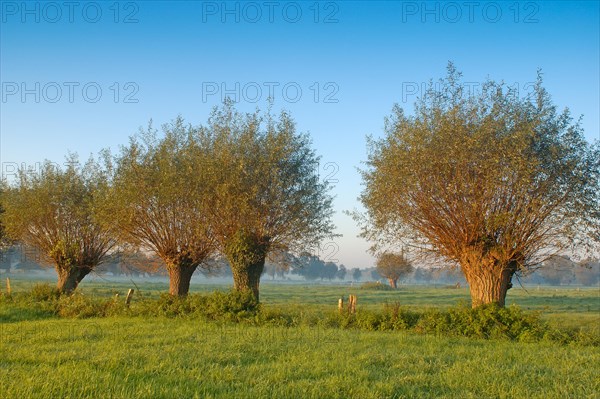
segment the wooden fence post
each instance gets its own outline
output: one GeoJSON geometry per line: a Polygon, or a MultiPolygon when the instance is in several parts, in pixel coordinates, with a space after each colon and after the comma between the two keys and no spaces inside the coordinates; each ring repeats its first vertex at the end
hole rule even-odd
{"type": "Polygon", "coordinates": [[[11,294],[11,289],[10,278],[8,277],[7,276],[6,281],[7,295],[10,296],[11,294]]]}
{"type": "Polygon", "coordinates": [[[129,289],[129,290],[126,297],[126,305],[129,306],[130,304],[131,298],[134,292],[134,289],[129,289]]]}
{"type": "Polygon", "coordinates": [[[349,299],[348,308],[349,313],[355,313],[356,309],[356,296],[354,295],[349,295],[349,299]]]}

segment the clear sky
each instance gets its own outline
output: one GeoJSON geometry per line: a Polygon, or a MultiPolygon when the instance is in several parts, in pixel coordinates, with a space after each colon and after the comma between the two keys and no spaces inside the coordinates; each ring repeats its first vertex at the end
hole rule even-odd
{"type": "Polygon", "coordinates": [[[0,58],[1,103],[0,154],[3,176],[13,172],[15,165],[34,165],[46,158],[61,164],[67,151],[78,152],[83,159],[105,147],[116,149],[151,118],[159,125],[180,115],[193,124],[205,122],[209,111],[227,95],[237,100],[242,110],[265,109],[269,95],[273,95],[276,109],[285,108],[292,113],[301,131],[309,132],[322,159],[321,175],[334,181],[336,224],[343,237],[323,246],[321,257],[353,267],[369,267],[374,263],[353,221],[343,211],[359,208],[360,178],[356,169],[366,157],[365,135],[381,136],[384,120],[396,102],[409,110],[426,81],[444,76],[448,61],[452,61],[474,87],[488,77],[504,81],[526,93],[541,67],[547,88],[560,107],[568,106],[576,116],[581,115],[588,140],[600,139],[599,119],[600,97],[600,5],[598,1],[357,2],[344,1],[302,2],[278,1],[236,2],[208,1],[40,2],[1,1],[0,58]]]}

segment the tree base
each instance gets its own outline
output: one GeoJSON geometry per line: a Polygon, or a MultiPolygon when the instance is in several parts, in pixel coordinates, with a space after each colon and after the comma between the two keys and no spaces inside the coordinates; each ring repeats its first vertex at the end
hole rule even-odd
{"type": "Polygon", "coordinates": [[[506,268],[498,268],[490,270],[477,270],[470,273],[465,272],[465,276],[469,284],[471,299],[473,308],[489,304],[495,304],[501,307],[505,307],[505,301],[508,289],[512,287],[511,281],[516,269],[506,268]]]}
{"type": "Polygon", "coordinates": [[[250,290],[254,295],[257,303],[259,299],[259,288],[260,278],[263,272],[266,258],[269,248],[269,237],[265,237],[242,230],[238,230],[226,245],[224,252],[228,260],[233,274],[234,284],[234,289],[238,291],[245,291],[250,290]]]}
{"type": "Polygon", "coordinates": [[[173,266],[168,267],[169,277],[169,294],[173,296],[184,297],[189,293],[191,278],[197,267],[197,265],[194,266],[178,265],[177,266],[173,265],[173,266]]]}
{"type": "Polygon", "coordinates": [[[264,269],[264,260],[261,262],[243,267],[232,268],[234,283],[234,289],[238,291],[251,291],[258,302],[259,300],[259,291],[260,277],[264,269]]]}
{"type": "Polygon", "coordinates": [[[85,276],[91,272],[92,268],[91,267],[79,266],[81,267],[61,268],[56,267],[56,269],[58,276],[57,288],[61,293],[66,294],[71,294],[78,286],[85,276]]]}

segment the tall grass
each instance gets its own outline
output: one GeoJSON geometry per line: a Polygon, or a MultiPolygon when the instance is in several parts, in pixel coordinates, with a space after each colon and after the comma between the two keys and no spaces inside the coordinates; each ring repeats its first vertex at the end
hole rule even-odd
{"type": "Polygon", "coordinates": [[[394,333],[331,329],[315,327],[246,326],[180,319],[152,318],[118,318],[71,320],[41,320],[24,323],[11,323],[2,325],[1,378],[0,397],[7,398],[176,398],[439,398],[595,398],[600,390],[597,374],[600,352],[598,348],[503,342],[394,333]]]}
{"type": "Polygon", "coordinates": [[[396,291],[371,290],[358,287],[262,284],[260,307],[228,294],[226,286],[193,286],[194,295],[184,301],[159,295],[166,288],[159,284],[138,284],[130,307],[124,305],[124,295],[131,284],[88,284],[73,297],[60,297],[49,287],[16,280],[13,285],[15,294],[0,297],[0,398],[195,398],[517,398],[597,398],[600,387],[597,371],[600,360],[600,349],[595,341],[600,334],[600,296],[598,290],[571,290],[555,289],[511,290],[508,302],[521,305],[503,310],[485,308],[474,311],[467,307],[468,292],[462,289],[406,287],[396,291]],[[354,315],[337,312],[337,298],[350,294],[358,295],[358,312],[354,315]],[[208,294],[217,287],[221,293],[208,294]]]}
{"type": "Polygon", "coordinates": [[[15,316],[23,313],[35,318],[56,316],[68,318],[81,318],[123,316],[186,318],[242,323],[249,325],[275,325],[287,327],[310,326],[325,326],[330,328],[357,329],[375,331],[409,331],[428,334],[534,342],[545,340],[564,344],[575,343],[600,346],[600,331],[566,327],[553,327],[540,318],[540,312],[525,312],[515,305],[504,308],[489,306],[472,309],[464,303],[458,306],[439,309],[430,307],[414,308],[403,306],[398,302],[377,307],[369,306],[352,313],[345,309],[339,311],[334,307],[327,308],[322,305],[306,306],[257,304],[250,292],[244,293],[233,291],[215,291],[209,294],[192,294],[185,298],[176,298],[164,293],[158,297],[143,297],[127,306],[120,297],[91,296],[78,292],[68,296],[62,295],[55,289],[47,284],[37,284],[28,292],[21,292],[9,297],[0,298],[4,310],[0,311],[0,320],[15,320],[15,316]]]}

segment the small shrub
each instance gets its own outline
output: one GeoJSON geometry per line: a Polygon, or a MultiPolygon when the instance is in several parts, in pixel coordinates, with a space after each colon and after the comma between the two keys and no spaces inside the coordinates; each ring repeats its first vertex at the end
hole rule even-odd
{"type": "Polygon", "coordinates": [[[255,316],[259,308],[259,304],[251,291],[232,291],[226,292],[216,291],[204,297],[204,304],[205,308],[200,311],[209,319],[219,319],[223,318],[235,321],[255,316]]]}
{"type": "Polygon", "coordinates": [[[29,292],[29,298],[36,302],[51,301],[58,299],[61,295],[60,291],[55,287],[50,286],[47,282],[43,284],[37,284],[33,286],[29,292]]]}
{"type": "Polygon", "coordinates": [[[10,296],[8,293],[0,292],[0,303],[3,304],[13,303],[14,302],[14,298],[12,294],[10,296]]]}
{"type": "Polygon", "coordinates": [[[62,295],[57,302],[57,312],[59,316],[69,318],[81,318],[100,317],[104,317],[105,315],[103,311],[104,307],[102,302],[87,297],[80,293],[76,292],[71,295],[62,295]]]}
{"type": "Polygon", "coordinates": [[[600,346],[600,335],[584,331],[580,329],[580,330],[576,332],[572,335],[571,340],[569,343],[577,345],[590,346],[600,346]]]}
{"type": "Polygon", "coordinates": [[[425,312],[416,323],[415,330],[421,333],[429,333],[439,335],[446,335],[488,339],[502,339],[528,341],[539,341],[550,328],[541,321],[539,315],[535,313],[525,314],[515,305],[508,308],[501,308],[496,305],[486,305],[474,309],[464,306],[460,306],[444,311],[433,310],[425,312]]]}
{"type": "Polygon", "coordinates": [[[383,330],[387,329],[387,325],[384,321],[383,315],[374,312],[364,311],[356,313],[356,327],[362,330],[374,331],[379,330],[383,330]]]}
{"type": "Polygon", "coordinates": [[[145,315],[153,315],[173,318],[186,317],[199,317],[212,320],[240,321],[244,319],[249,320],[254,318],[259,309],[259,305],[251,292],[243,292],[233,291],[227,292],[217,291],[207,295],[195,294],[191,294],[186,297],[175,297],[165,293],[160,296],[158,300],[145,301],[140,312],[145,315]]]}
{"type": "Polygon", "coordinates": [[[389,329],[394,330],[406,330],[414,327],[417,323],[420,317],[420,314],[401,307],[399,303],[395,303],[390,305],[386,303],[385,308],[386,321],[389,326],[389,329]]]}
{"type": "Polygon", "coordinates": [[[172,318],[183,317],[192,313],[192,304],[194,301],[190,298],[187,297],[181,298],[163,292],[157,300],[153,301],[149,301],[145,303],[145,310],[150,315],[162,316],[172,318]]]}
{"type": "Polygon", "coordinates": [[[448,313],[437,310],[428,310],[422,313],[414,327],[415,331],[419,333],[428,334],[442,335],[446,334],[450,331],[452,331],[450,318],[448,313]]]}

